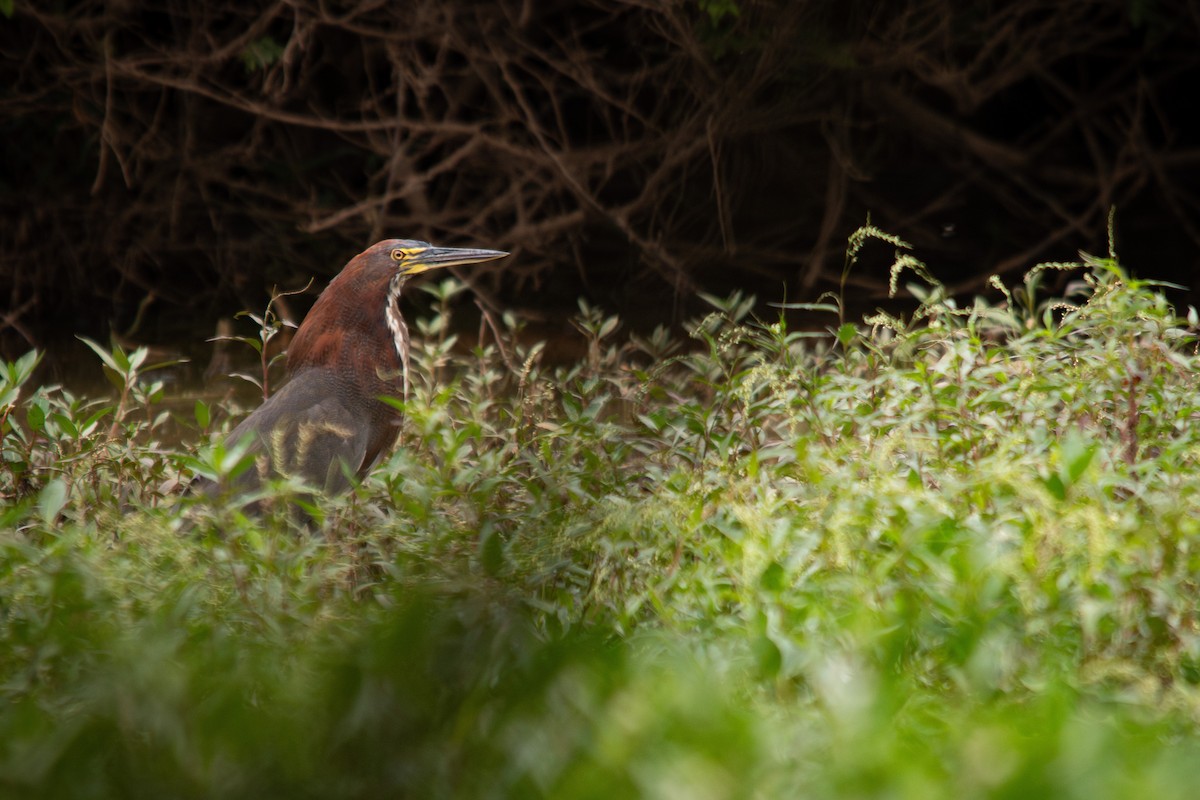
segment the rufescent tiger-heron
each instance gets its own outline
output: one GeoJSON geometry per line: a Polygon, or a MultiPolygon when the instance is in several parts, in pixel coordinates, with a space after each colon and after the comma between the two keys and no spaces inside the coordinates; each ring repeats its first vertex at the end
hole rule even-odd
{"type": "Polygon", "coordinates": [[[398,305],[408,279],[429,270],[489,261],[509,255],[497,250],[439,247],[417,240],[391,239],[376,243],[351,260],[320,295],[295,334],[287,351],[287,382],[233,430],[227,440],[230,448],[247,439],[256,462],[225,487],[210,483],[203,488],[210,496],[225,488],[241,492],[257,489],[268,477],[283,475],[298,477],[308,485],[331,495],[349,488],[352,474],[363,479],[398,440],[401,419],[395,407],[383,401],[383,397],[407,397],[409,377],[409,332],[398,305]]]}

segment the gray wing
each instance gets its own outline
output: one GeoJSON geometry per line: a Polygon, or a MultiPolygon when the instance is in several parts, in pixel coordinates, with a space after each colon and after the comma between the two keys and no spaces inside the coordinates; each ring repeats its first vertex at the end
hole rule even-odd
{"type": "Polygon", "coordinates": [[[347,474],[356,474],[362,465],[368,446],[369,426],[363,424],[362,416],[343,403],[324,377],[314,370],[298,376],[286,384],[231,432],[228,441],[233,444],[252,434],[251,452],[255,454],[256,463],[234,480],[234,488],[244,491],[256,488],[268,477],[279,475],[298,477],[308,484],[329,494],[341,493],[351,485],[347,474]]]}

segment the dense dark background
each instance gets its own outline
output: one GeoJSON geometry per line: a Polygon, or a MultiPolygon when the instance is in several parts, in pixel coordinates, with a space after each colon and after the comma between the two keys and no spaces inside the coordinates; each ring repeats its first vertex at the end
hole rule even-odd
{"type": "MultiPolygon", "coordinates": [[[[1135,273],[1185,284],[1176,301],[1194,302],[1200,241],[1200,138],[1194,123],[1200,60],[1200,14],[1195,3],[1144,0],[1055,2],[678,0],[329,2],[321,1],[9,2],[0,21],[0,349],[8,358],[33,346],[55,348],[78,334],[188,347],[204,341],[222,315],[262,307],[271,287],[296,288],[315,275],[317,288],[365,245],[390,235],[508,249],[515,255],[491,269],[465,270],[483,304],[556,325],[583,295],[637,327],[678,321],[697,309],[696,291],[748,290],[764,301],[810,299],[839,285],[846,236],[867,219],[915,244],[917,255],[961,294],[980,292],[991,273],[1014,279],[1039,260],[1073,260],[1078,249],[1104,252],[1107,210],[1116,205],[1119,253],[1135,273]]],[[[849,278],[848,299],[865,310],[886,301],[888,252],[870,253],[849,278]]]]}

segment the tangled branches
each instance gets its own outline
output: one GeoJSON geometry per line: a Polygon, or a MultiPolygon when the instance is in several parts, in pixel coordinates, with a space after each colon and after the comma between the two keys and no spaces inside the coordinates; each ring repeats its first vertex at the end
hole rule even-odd
{"type": "MultiPolygon", "coordinates": [[[[1200,149],[1180,131],[1173,107],[1194,80],[1195,54],[1176,29],[1130,17],[1126,3],[979,2],[964,10],[950,0],[916,0],[881,10],[876,4],[618,0],[382,3],[292,0],[255,4],[165,0],[143,3],[88,1],[61,12],[18,1],[13,19],[0,22],[4,56],[0,124],[16,158],[1,168],[0,288],[10,310],[0,315],[0,344],[42,343],[65,324],[130,332],[147,318],[162,326],[188,308],[199,330],[232,304],[256,308],[264,288],[334,271],[357,248],[388,234],[503,247],[518,255],[476,282],[481,295],[507,307],[570,307],[581,292],[632,317],[660,313],[701,288],[813,294],[839,285],[843,237],[868,214],[931,254],[961,291],[980,289],[989,274],[1065,254],[1101,235],[1107,207],[1143,204],[1190,245],[1200,244],[1194,180],[1200,149]]],[[[850,278],[867,299],[885,294],[886,275],[866,271],[850,278]]],[[[1196,34],[1195,15],[1181,25],[1196,34]]]]}

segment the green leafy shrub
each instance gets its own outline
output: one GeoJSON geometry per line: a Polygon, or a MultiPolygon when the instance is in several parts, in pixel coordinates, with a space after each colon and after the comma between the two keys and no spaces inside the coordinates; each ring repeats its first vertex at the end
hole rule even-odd
{"type": "MultiPolygon", "coordinates": [[[[1130,279],[1112,253],[1073,265],[1083,275],[1066,297],[1037,299],[1043,264],[996,304],[956,305],[899,240],[867,226],[851,242],[851,259],[865,238],[884,238],[899,248],[893,279],[915,274],[916,313],[847,322],[836,298],[807,308],[830,313],[830,332],[817,335],[753,316],[751,298],[709,299],[714,309],[683,343],[664,333],[618,340],[619,321],[583,305],[576,323],[588,346],[580,362],[551,366],[511,320],[496,320],[493,342],[461,348],[447,319],[456,282],[433,284],[436,316],[420,322],[401,447],[352,494],[310,505],[306,524],[286,510],[298,486],[269,487],[281,501],[261,517],[181,492],[191,474],[222,474],[245,466],[217,443],[189,453],[163,444],[162,385],[146,380],[145,353],[95,347],[119,391],[117,403],[85,401],[58,387],[28,387],[37,355],[2,366],[0,561],[0,796],[614,797],[908,796],[1186,797],[1200,779],[1200,626],[1198,596],[1196,319],[1179,319],[1151,283],[1130,279]]],[[[229,414],[202,405],[194,421],[219,439],[229,414]]]]}

